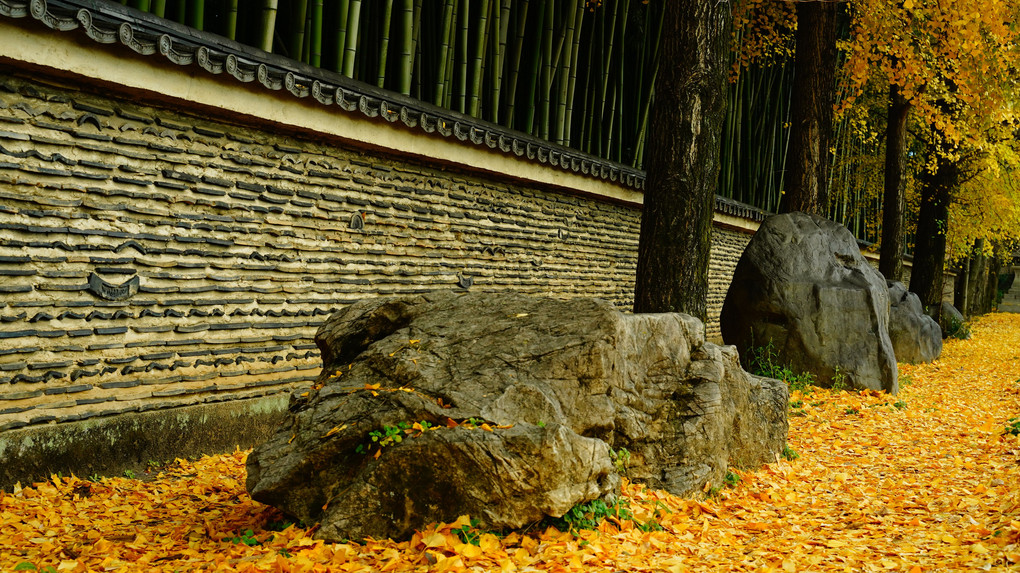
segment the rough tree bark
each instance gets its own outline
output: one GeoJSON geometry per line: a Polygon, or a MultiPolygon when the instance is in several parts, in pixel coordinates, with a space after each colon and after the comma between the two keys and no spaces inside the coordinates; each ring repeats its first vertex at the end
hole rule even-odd
{"type": "Polygon", "coordinates": [[[836,26],[837,2],[813,0],[797,2],[797,21],[795,64],[790,138],[785,192],[779,206],[779,212],[803,211],[826,217],[829,153],[835,92],[836,44],[836,26]]]}
{"type": "Polygon", "coordinates": [[[880,252],[879,271],[889,280],[901,281],[903,272],[905,189],[903,174],[906,148],[906,124],[911,104],[902,95],[898,87],[890,85],[886,142],[882,231],[880,252]]]}
{"type": "Polygon", "coordinates": [[[634,312],[686,312],[705,321],[707,314],[708,271],[711,224],[719,170],[720,140],[725,111],[731,14],[731,0],[671,0],[665,3],[660,51],[661,65],[658,73],[652,123],[646,147],[647,176],[638,254],[634,312]]]}
{"type": "Polygon", "coordinates": [[[958,164],[946,157],[945,150],[937,143],[929,144],[929,153],[934,154],[935,170],[924,170],[921,174],[921,203],[919,211],[912,272],[909,290],[918,295],[927,313],[931,316],[945,329],[945,325],[942,320],[942,304],[944,276],[943,272],[946,252],[946,234],[948,230],[948,211],[952,191],[956,186],[959,176],[958,164]]]}

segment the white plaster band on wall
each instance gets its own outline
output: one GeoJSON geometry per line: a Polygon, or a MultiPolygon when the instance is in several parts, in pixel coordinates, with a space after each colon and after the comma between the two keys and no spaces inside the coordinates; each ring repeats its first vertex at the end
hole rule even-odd
{"type": "Polygon", "coordinates": [[[261,124],[277,124],[312,135],[319,134],[355,145],[417,158],[421,160],[558,188],[571,192],[632,204],[641,204],[642,193],[608,181],[604,181],[545,165],[516,159],[483,146],[471,146],[417,134],[402,126],[401,122],[373,121],[358,115],[342,113],[318,106],[315,100],[294,99],[287,91],[273,92],[223,80],[195,69],[172,66],[159,61],[122,55],[123,47],[102,45],[81,40],[71,34],[58,34],[48,30],[37,31],[5,19],[0,19],[0,60],[16,67],[27,64],[44,68],[81,82],[113,84],[153,100],[185,108],[198,106],[207,110],[217,110],[261,124]]]}

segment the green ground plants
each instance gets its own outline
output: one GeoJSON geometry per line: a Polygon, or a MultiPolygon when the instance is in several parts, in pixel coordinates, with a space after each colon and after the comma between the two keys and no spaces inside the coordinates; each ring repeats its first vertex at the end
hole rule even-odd
{"type": "Polygon", "coordinates": [[[1003,433],[1009,435],[1020,435],[1020,417],[1009,419],[1003,433]]]}
{"type": "Polygon", "coordinates": [[[547,518],[540,524],[546,527],[550,526],[565,532],[572,532],[597,529],[602,520],[611,519],[617,521],[633,521],[637,528],[643,531],[658,531],[662,529],[660,524],[654,519],[643,522],[636,519],[625,500],[618,499],[613,502],[608,503],[600,498],[589,502],[577,504],[561,517],[557,518],[547,518]]]}
{"type": "Polygon", "coordinates": [[[796,373],[788,366],[780,364],[778,355],[771,340],[762,347],[753,347],[750,352],[749,371],[756,375],[782,380],[787,383],[791,391],[810,392],[810,387],[814,385],[814,376],[808,372],[796,373]]]}
{"type": "Polygon", "coordinates": [[[950,316],[945,316],[945,337],[950,337],[965,341],[971,337],[971,333],[969,325],[965,322],[950,316]]]}

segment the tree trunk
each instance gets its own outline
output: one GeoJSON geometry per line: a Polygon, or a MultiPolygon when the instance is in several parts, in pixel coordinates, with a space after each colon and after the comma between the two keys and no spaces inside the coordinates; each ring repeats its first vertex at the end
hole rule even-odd
{"type": "Polygon", "coordinates": [[[909,290],[918,295],[925,310],[932,317],[946,330],[942,318],[941,307],[944,277],[944,265],[946,250],[946,233],[948,229],[948,209],[950,202],[951,192],[958,180],[958,166],[948,159],[937,144],[931,144],[929,153],[935,155],[936,168],[934,172],[926,170],[921,173],[921,203],[918,216],[915,253],[909,290]]]}
{"type": "Polygon", "coordinates": [[[660,51],[661,61],[647,152],[647,176],[638,255],[634,312],[686,312],[704,321],[707,317],[708,266],[715,191],[718,182],[721,133],[725,112],[731,13],[731,1],[673,0],[665,3],[660,51]]]}
{"type": "Polygon", "coordinates": [[[911,105],[902,95],[898,87],[892,84],[890,88],[886,140],[883,209],[879,270],[888,280],[901,281],[903,272],[905,191],[903,174],[906,148],[906,129],[907,119],[911,105]]]}
{"type": "Polygon", "coordinates": [[[996,252],[987,262],[987,272],[988,270],[985,311],[986,313],[991,312],[997,306],[998,298],[998,290],[999,276],[1002,266],[1001,259],[996,252]]]}
{"type": "Polygon", "coordinates": [[[995,254],[989,262],[989,296],[988,311],[990,312],[998,306],[999,302],[999,287],[1000,283],[999,279],[1003,269],[1003,258],[999,248],[996,245],[995,254]]]}
{"type": "Polygon", "coordinates": [[[835,93],[836,43],[836,25],[837,3],[826,1],[797,2],[798,25],[796,35],[795,72],[793,86],[790,141],[785,193],[780,203],[780,212],[803,211],[826,217],[828,194],[827,184],[833,109],[835,93]]]}
{"type": "Polygon", "coordinates": [[[969,275],[971,263],[971,258],[969,255],[959,266],[954,293],[954,306],[964,314],[967,308],[969,293],[969,275]]]}
{"type": "Polygon", "coordinates": [[[963,314],[968,317],[983,314],[982,309],[984,305],[983,301],[984,297],[986,266],[986,258],[983,251],[984,247],[984,239],[977,239],[973,245],[971,258],[972,260],[969,271],[968,283],[969,287],[967,299],[969,302],[966,308],[960,309],[963,314]]]}

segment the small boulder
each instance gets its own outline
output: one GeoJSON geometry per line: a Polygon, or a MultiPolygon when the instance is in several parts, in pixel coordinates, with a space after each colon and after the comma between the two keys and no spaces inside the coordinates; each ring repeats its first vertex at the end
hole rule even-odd
{"type": "Polygon", "coordinates": [[[799,212],[772,216],[764,221],[739,260],[721,313],[720,324],[724,341],[737,347],[745,361],[754,351],[771,344],[781,365],[814,375],[817,383],[824,386],[842,378],[849,387],[898,392],[896,359],[888,332],[889,296],[884,277],[864,259],[852,234],[844,227],[820,217],[799,212]]]}
{"type": "Polygon", "coordinates": [[[890,308],[889,333],[897,361],[914,364],[932,362],[938,358],[942,350],[942,331],[936,321],[923,312],[923,306],[918,296],[908,291],[903,283],[895,281],[888,281],[890,308]]]}
{"type": "Polygon", "coordinates": [[[943,332],[944,337],[952,337],[964,339],[969,339],[970,335],[969,328],[966,324],[966,319],[960,310],[950,303],[942,301],[942,321],[946,328],[943,332]]]}
{"type": "Polygon", "coordinates": [[[682,314],[623,314],[604,301],[585,299],[559,300],[514,294],[437,292],[425,295],[361,301],[330,317],[316,334],[325,367],[314,388],[291,396],[291,420],[249,455],[247,487],[253,498],[307,522],[321,522],[316,536],[329,540],[370,537],[406,538],[429,523],[470,514],[488,528],[520,528],[547,516],[560,517],[576,504],[617,494],[620,465],[626,459],[628,477],[681,495],[699,492],[706,483],[721,484],[729,463],[748,468],[775,460],[787,441],[787,390],[782,382],[750,376],[740,368],[735,350],[706,343],[701,322],[682,314]]]}

